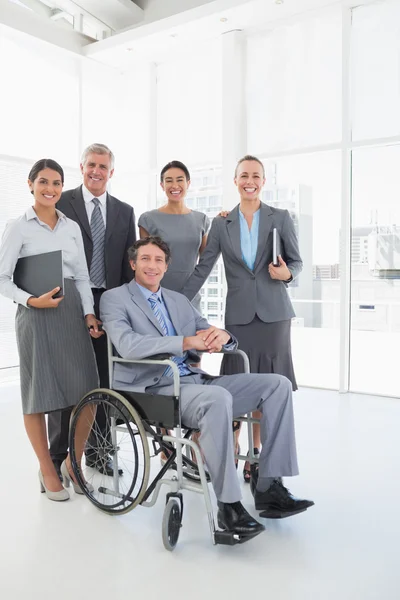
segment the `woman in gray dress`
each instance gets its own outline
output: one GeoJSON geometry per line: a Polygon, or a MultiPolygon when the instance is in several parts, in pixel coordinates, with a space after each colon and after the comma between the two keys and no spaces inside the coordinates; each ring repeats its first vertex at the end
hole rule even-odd
{"type": "MultiPolygon", "coordinates": [[[[190,174],[188,169],[181,161],[170,161],[162,170],[160,176],[160,184],[167,197],[167,203],[159,208],[142,214],[138,222],[141,239],[150,235],[161,237],[168,245],[171,251],[171,261],[162,283],[165,288],[180,292],[186,281],[192,273],[207,242],[207,234],[210,224],[208,217],[203,213],[189,209],[185,204],[185,200],[190,184],[190,174]]],[[[200,311],[201,297],[199,293],[192,299],[193,306],[200,311]]],[[[160,461],[164,462],[166,458],[162,453],[160,461]]]]}
{"type": "MultiPolygon", "coordinates": [[[[138,222],[141,239],[150,235],[160,237],[169,245],[171,252],[171,263],[163,279],[163,287],[176,291],[180,291],[193,271],[206,244],[208,231],[210,223],[208,217],[203,213],[189,209],[184,202],[190,185],[190,175],[186,166],[179,161],[172,161],[162,169],[160,177],[160,184],[167,197],[167,203],[158,209],[143,213],[140,217],[138,222]]],[[[200,293],[191,302],[200,311],[200,293]]]]}
{"type": "MultiPolygon", "coordinates": [[[[99,338],[98,323],[94,314],[93,304],[80,227],[55,208],[62,191],[64,180],[63,169],[52,159],[42,159],[33,166],[28,177],[28,185],[34,197],[34,205],[27,210],[25,214],[7,224],[0,249],[0,293],[18,304],[16,315],[16,332],[20,363],[20,384],[25,428],[40,465],[39,476],[41,492],[45,492],[48,498],[55,501],[69,500],[69,493],[62,485],[51,459],[48,447],[45,413],[67,408],[77,404],[83,395],[98,385],[98,375],[90,336],[99,338]],[[12,280],[16,264],[19,258],[50,252],[62,249],[64,280],[64,297],[54,298],[60,288],[53,289],[39,297],[35,297],[15,285],[12,280]]],[[[76,437],[76,454],[79,462],[94,417],[93,410],[89,405],[76,437]]],[[[72,473],[69,455],[61,467],[64,483],[67,487],[71,482],[76,493],[83,493],[72,473]]]]}

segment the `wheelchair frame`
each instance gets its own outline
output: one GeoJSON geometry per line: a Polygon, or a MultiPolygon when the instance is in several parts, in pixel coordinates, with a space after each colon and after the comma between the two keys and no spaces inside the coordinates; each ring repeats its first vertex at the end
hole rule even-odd
{"type": "MultiPolygon", "coordinates": [[[[121,510],[119,514],[130,511],[139,504],[145,507],[155,506],[163,484],[169,486],[170,490],[166,497],[162,528],[163,543],[166,549],[173,550],[179,538],[179,530],[182,525],[183,503],[182,490],[203,494],[213,544],[234,545],[248,539],[232,532],[217,530],[209,489],[207,484],[209,479],[205,472],[202,455],[199,446],[189,438],[193,430],[188,430],[183,434],[179,407],[180,379],[179,370],[175,362],[163,355],[138,360],[124,359],[114,355],[111,340],[107,338],[110,389],[93,390],[77,405],[71,417],[70,447],[74,449],[73,438],[74,429],[72,426],[75,414],[79,414],[79,407],[85,401],[90,403],[90,395],[110,394],[114,401],[121,401],[136,423],[140,420],[140,435],[147,465],[145,465],[142,485],[136,498],[128,508],[121,510]],[[144,396],[171,401],[171,397],[159,395],[140,394],[118,390],[113,390],[112,385],[115,363],[160,365],[171,367],[173,375],[173,402],[174,436],[167,434],[156,434],[153,429],[154,425],[171,430],[170,424],[159,422],[154,416],[148,418],[145,409],[146,398],[138,405],[138,398],[144,396]],[[170,455],[149,486],[150,454],[145,451],[143,436],[143,429],[147,439],[152,438],[155,455],[166,449],[170,455]],[[200,481],[200,485],[185,480],[184,471],[184,464],[197,469],[200,481]],[[184,455],[184,449],[194,452],[197,464],[184,455]],[[164,477],[171,466],[176,464],[176,473],[170,478],[164,477]],[[156,449],[157,442],[161,447],[156,449]]],[[[248,423],[249,456],[237,455],[236,459],[247,460],[251,463],[258,462],[258,457],[253,454],[253,428],[249,425],[260,421],[247,414],[234,420],[248,423]]],[[[123,499],[127,497],[120,491],[118,452],[113,455],[114,470],[112,479],[114,490],[99,487],[99,492],[123,499]]],[[[99,508],[109,513],[113,511],[94,500],[85,485],[80,466],[77,462],[72,451],[72,465],[74,473],[86,496],[99,508]]],[[[118,450],[117,441],[117,432],[126,431],[113,416],[111,420],[111,443],[113,448],[118,450]]],[[[245,373],[250,373],[248,356],[240,349],[229,352],[241,355],[243,360],[245,373]]]]}

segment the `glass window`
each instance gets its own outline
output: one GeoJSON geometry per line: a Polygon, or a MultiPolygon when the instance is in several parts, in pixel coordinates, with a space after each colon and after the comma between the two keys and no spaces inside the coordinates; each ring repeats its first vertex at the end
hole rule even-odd
{"type": "Polygon", "coordinates": [[[400,32],[400,3],[396,0],[388,0],[384,2],[377,2],[367,6],[361,6],[353,9],[352,22],[352,116],[353,138],[357,140],[378,137],[392,136],[400,134],[400,93],[399,76],[400,32]]]}
{"type": "MultiPolygon", "coordinates": [[[[157,142],[158,164],[164,164],[176,157],[189,165],[220,162],[221,158],[221,51],[220,40],[208,40],[205,45],[197,46],[196,51],[179,58],[160,64],[157,69],[158,111],[158,138],[157,142]]],[[[199,185],[208,185],[207,180],[207,175],[203,175],[199,185]]]]}
{"type": "Polygon", "coordinates": [[[336,7],[273,30],[248,39],[247,72],[248,147],[252,153],[258,154],[340,141],[341,137],[341,8],[336,7]]]}
{"type": "Polygon", "coordinates": [[[0,152],[7,155],[27,158],[33,162],[44,156],[52,157],[63,166],[75,166],[79,158],[78,142],[79,138],[80,110],[78,65],[80,60],[54,46],[50,48],[48,44],[19,32],[8,28],[0,27],[0,80],[2,84],[2,92],[0,96],[0,152]]]}
{"type": "Polygon", "coordinates": [[[303,262],[303,270],[299,277],[288,287],[296,315],[292,322],[292,346],[294,365],[298,384],[337,389],[339,378],[339,335],[340,281],[339,264],[341,197],[341,155],[339,151],[289,157],[275,161],[265,161],[267,172],[267,181],[265,191],[269,205],[288,210],[292,217],[298,234],[300,251],[303,262]]]}
{"type": "MultiPolygon", "coordinates": [[[[82,66],[82,143],[84,147],[99,139],[99,124],[101,124],[101,142],[109,146],[116,156],[115,177],[126,174],[148,172],[149,168],[150,146],[150,119],[151,115],[150,86],[151,72],[149,66],[137,67],[129,74],[124,74],[93,61],[83,61],[82,66]],[[93,99],[99,97],[99,102],[93,99]]],[[[136,204],[142,205],[143,200],[139,191],[131,184],[131,193],[135,194],[136,204]]],[[[149,207],[145,206],[141,213],[149,207]]]]}
{"type": "Polygon", "coordinates": [[[354,391],[398,396],[399,388],[397,375],[400,333],[400,203],[398,199],[400,195],[400,145],[382,147],[358,149],[353,152],[352,238],[352,254],[351,259],[352,271],[351,294],[352,307],[351,316],[350,373],[350,388],[354,391]]]}
{"type": "Polygon", "coordinates": [[[211,296],[218,296],[218,289],[216,288],[208,288],[208,295],[211,296]]]}

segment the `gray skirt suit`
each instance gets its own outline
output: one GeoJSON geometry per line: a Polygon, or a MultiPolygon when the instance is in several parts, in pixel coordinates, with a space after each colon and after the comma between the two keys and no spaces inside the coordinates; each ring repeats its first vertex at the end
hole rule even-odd
{"type": "MultiPolygon", "coordinates": [[[[162,280],[162,286],[173,291],[180,292],[196,266],[203,237],[208,233],[210,222],[207,216],[203,213],[195,211],[185,214],[167,214],[156,209],[142,214],[139,219],[138,225],[143,228],[151,235],[160,237],[169,245],[171,252],[171,261],[167,271],[162,280]]],[[[200,303],[201,297],[198,292],[191,300],[194,307],[200,312],[200,303]]]]}
{"type": "MultiPolygon", "coordinates": [[[[213,220],[206,247],[197,266],[182,291],[189,299],[196,293],[211,271],[218,257],[222,252],[228,288],[226,302],[225,324],[227,328],[238,338],[239,347],[249,355],[251,373],[274,373],[285,375],[292,383],[293,390],[297,389],[292,359],[290,332],[291,320],[295,315],[287,290],[287,282],[273,280],[269,274],[268,267],[272,259],[272,233],[275,226],[280,235],[283,256],[293,279],[302,271],[302,261],[299,253],[297,237],[292,220],[288,211],[271,207],[261,202],[257,252],[253,269],[249,268],[243,259],[241,245],[239,206],[235,207],[226,218],[218,217],[213,220]]],[[[230,374],[242,372],[242,365],[236,356],[225,357],[222,366],[222,374],[230,374]]]]}
{"type": "Polygon", "coordinates": [[[93,301],[84,253],[82,237],[79,226],[58,211],[59,220],[54,230],[38,220],[32,207],[24,216],[9,223],[4,234],[0,250],[0,293],[14,300],[18,305],[15,322],[17,343],[20,361],[20,380],[23,414],[46,413],[74,406],[89,391],[98,386],[98,375],[92,343],[84,318],[84,314],[93,314],[93,301]],[[37,309],[26,305],[30,294],[16,286],[11,280],[18,257],[40,254],[54,250],[63,250],[64,286],[64,298],[56,308],[37,309]]]}

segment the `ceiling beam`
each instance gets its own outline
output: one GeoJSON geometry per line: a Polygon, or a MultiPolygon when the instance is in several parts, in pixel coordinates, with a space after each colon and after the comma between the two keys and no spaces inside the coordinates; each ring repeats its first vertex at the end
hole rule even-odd
{"type": "Polygon", "coordinates": [[[53,22],[49,17],[42,14],[38,14],[32,10],[28,10],[7,0],[0,0],[0,25],[4,25],[11,28],[75,53],[82,55],[84,46],[92,41],[89,37],[63,27],[53,22]]]}

